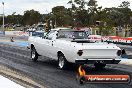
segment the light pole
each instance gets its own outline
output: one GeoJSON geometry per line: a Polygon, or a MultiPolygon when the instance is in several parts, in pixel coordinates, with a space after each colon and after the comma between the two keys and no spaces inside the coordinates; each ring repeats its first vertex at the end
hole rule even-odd
{"type": "Polygon", "coordinates": [[[3,6],[3,34],[5,34],[4,29],[4,2],[2,2],[3,6]]]}

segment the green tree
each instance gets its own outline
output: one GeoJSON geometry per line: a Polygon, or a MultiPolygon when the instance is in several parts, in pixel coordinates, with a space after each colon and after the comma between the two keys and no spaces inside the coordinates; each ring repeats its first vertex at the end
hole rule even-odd
{"type": "Polygon", "coordinates": [[[70,4],[71,4],[72,8],[72,16],[74,20],[74,23],[76,24],[77,22],[77,25],[74,25],[74,26],[78,26],[78,23],[81,24],[79,26],[89,26],[87,25],[92,24],[96,21],[94,19],[94,22],[92,18],[96,18],[95,17],[93,10],[93,6],[96,7],[94,3],[93,5],[93,2],[97,3],[96,2],[95,0],[85,1],[87,0],[71,0],[67,3],[70,4]],[[87,10],[86,7],[87,7],[89,6],[89,7],[87,10]]]}
{"type": "Polygon", "coordinates": [[[130,2],[128,1],[123,1],[120,5],[119,7],[124,8],[128,8],[130,6],[130,2]]]}
{"type": "MultiPolygon", "coordinates": [[[[127,35],[128,24],[129,25],[131,26],[131,20],[130,20],[132,13],[130,7],[129,9],[130,3],[129,1],[124,1],[120,4],[119,9],[119,10],[122,14],[123,12],[124,17],[123,15],[124,22],[123,23],[125,30],[125,38],[127,35]]],[[[132,30],[131,28],[130,31],[132,30]]]]}
{"type": "Polygon", "coordinates": [[[25,25],[32,25],[37,23],[40,22],[41,16],[41,15],[38,11],[32,10],[26,10],[28,11],[24,11],[23,22],[25,25]]]}
{"type": "Polygon", "coordinates": [[[6,18],[5,23],[8,24],[23,24],[22,19],[23,21],[23,16],[18,14],[19,15],[15,15],[11,14],[13,15],[8,15],[6,18]]]}
{"type": "Polygon", "coordinates": [[[52,9],[52,17],[51,17],[54,22],[54,25],[56,21],[56,25],[59,26],[65,26],[71,24],[71,21],[72,19],[70,11],[69,12],[70,8],[69,10],[67,9],[63,6],[57,6],[53,8],[52,9]]]}
{"type": "Polygon", "coordinates": [[[3,23],[3,20],[1,15],[0,18],[0,27],[3,23]]]}

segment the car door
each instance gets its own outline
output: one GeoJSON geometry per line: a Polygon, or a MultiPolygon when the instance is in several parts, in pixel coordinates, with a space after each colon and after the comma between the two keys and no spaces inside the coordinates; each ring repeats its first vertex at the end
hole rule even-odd
{"type": "Polygon", "coordinates": [[[40,40],[41,42],[43,35],[44,37],[44,32],[36,32],[38,31],[34,32],[33,31],[32,36],[34,36],[34,44],[35,48],[37,51],[37,53],[41,55],[41,51],[42,53],[41,49],[40,40]]]}
{"type": "Polygon", "coordinates": [[[41,50],[40,54],[47,57],[52,58],[52,53],[51,55],[53,44],[53,40],[52,40],[54,32],[53,34],[53,31],[50,31],[45,37],[39,40],[39,38],[37,42],[39,42],[38,46],[42,46],[38,48],[40,49],[40,52],[41,50]]]}

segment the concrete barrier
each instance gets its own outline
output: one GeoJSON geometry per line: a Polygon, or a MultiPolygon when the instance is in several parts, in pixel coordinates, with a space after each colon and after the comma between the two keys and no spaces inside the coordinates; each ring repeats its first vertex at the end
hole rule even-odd
{"type": "Polygon", "coordinates": [[[3,31],[0,31],[0,35],[3,35],[3,31]]]}
{"type": "Polygon", "coordinates": [[[17,31],[5,31],[5,35],[9,35],[16,36],[29,36],[29,32],[17,31]]]}

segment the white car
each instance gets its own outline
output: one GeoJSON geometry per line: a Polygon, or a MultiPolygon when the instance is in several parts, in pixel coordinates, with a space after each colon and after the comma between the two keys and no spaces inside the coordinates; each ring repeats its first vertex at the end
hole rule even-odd
{"type": "Polygon", "coordinates": [[[106,64],[118,64],[121,60],[121,54],[122,52],[120,48],[113,44],[103,43],[95,43],[91,42],[87,39],[88,37],[84,30],[77,31],[79,30],[74,30],[67,28],[55,28],[57,29],[53,29],[44,36],[42,37],[29,37],[29,45],[31,49],[31,57],[33,61],[37,61],[39,55],[45,56],[53,59],[58,61],[58,65],[60,69],[64,69],[68,67],[69,63],[84,64],[94,64],[96,68],[97,67],[105,67],[106,64]]]}

